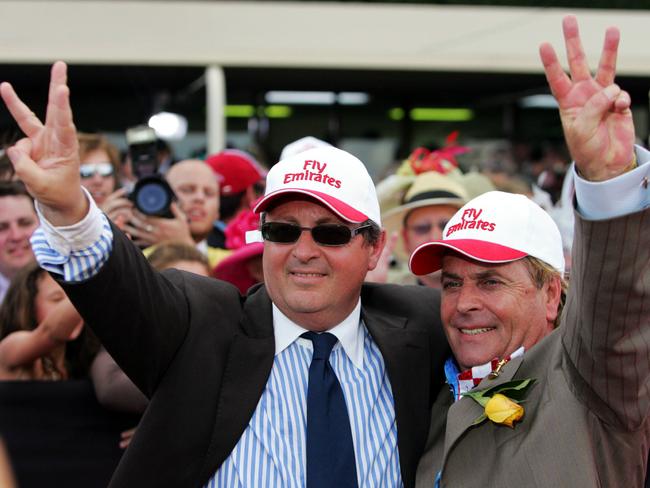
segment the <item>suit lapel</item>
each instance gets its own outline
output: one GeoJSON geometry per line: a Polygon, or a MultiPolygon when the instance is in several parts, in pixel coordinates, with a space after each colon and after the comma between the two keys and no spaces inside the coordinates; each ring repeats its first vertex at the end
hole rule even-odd
{"type": "MultiPolygon", "coordinates": [[[[483,407],[470,397],[463,397],[451,406],[447,415],[447,422],[446,426],[443,459],[441,465],[443,470],[450,453],[459,439],[472,425],[474,421],[484,413],[483,407]]],[[[492,379],[485,377],[475,389],[480,390],[494,387],[512,380],[523,360],[523,355],[512,360],[503,367],[500,374],[497,378],[492,379]]]]}
{"type": "Polygon", "coordinates": [[[231,452],[249,423],[267,382],[273,364],[275,347],[272,320],[272,311],[271,302],[266,292],[265,288],[261,287],[248,296],[244,306],[240,330],[234,337],[230,347],[224,371],[217,408],[217,413],[203,477],[206,481],[231,452]]]}
{"type": "Polygon", "coordinates": [[[417,459],[425,441],[428,428],[428,406],[430,379],[424,372],[429,371],[430,356],[428,337],[425,333],[406,329],[407,318],[386,314],[373,308],[362,307],[362,315],[363,321],[381,352],[385,364],[393,395],[396,416],[400,462],[404,485],[412,487],[417,459]]]}

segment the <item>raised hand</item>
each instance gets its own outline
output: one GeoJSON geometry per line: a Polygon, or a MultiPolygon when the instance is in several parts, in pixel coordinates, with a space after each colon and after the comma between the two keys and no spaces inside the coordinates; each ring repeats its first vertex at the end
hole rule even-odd
{"type": "Polygon", "coordinates": [[[558,103],[567,146],[582,176],[589,180],[600,181],[612,178],[624,172],[629,168],[634,156],[634,128],[630,106],[631,102],[629,94],[614,84],[617,54],[620,34],[617,28],[607,28],[602,54],[596,74],[592,78],[581,42],[576,17],[568,16],[563,19],[563,31],[570,73],[570,77],[564,72],[552,46],[547,43],[542,44],[539,50],[549,86],[558,103]]]}
{"type": "Polygon", "coordinates": [[[56,62],[52,68],[45,122],[41,122],[26,104],[22,102],[10,84],[5,82],[0,85],[0,94],[10,113],[26,136],[6,151],[18,176],[24,182],[32,196],[39,201],[46,218],[54,225],[69,225],[77,222],[83,218],[87,212],[88,204],[81,189],[79,169],[79,157],[77,137],[69,101],[69,89],[67,85],[67,68],[64,62],[56,62]]]}

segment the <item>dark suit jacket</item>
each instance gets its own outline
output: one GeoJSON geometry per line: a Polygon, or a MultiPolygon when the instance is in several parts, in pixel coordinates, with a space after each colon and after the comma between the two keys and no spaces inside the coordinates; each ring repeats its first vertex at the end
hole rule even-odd
{"type": "Polygon", "coordinates": [[[589,222],[576,217],[576,236],[570,286],[561,326],[522,356],[507,363],[498,379],[485,379],[476,389],[482,389],[515,379],[533,378],[537,380],[523,405],[526,411],[523,420],[512,429],[488,421],[478,426],[471,425],[484,410],[468,396],[453,404],[448,388],[442,388],[432,410],[431,425],[426,452],[418,466],[417,488],[433,488],[437,471],[442,470],[441,487],[585,487],[630,488],[643,486],[650,441],[650,281],[650,210],[611,220],[589,222]]]}
{"type": "MultiPolygon", "coordinates": [[[[114,227],[114,247],[109,259],[96,276],[80,284],[62,284],[72,301],[118,363],[151,401],[132,442],[116,471],[111,486],[152,486],[187,487],[204,485],[233,449],[249,421],[266,384],[274,359],[274,342],[271,301],[263,285],[241,298],[236,288],[223,282],[177,271],[160,274],[152,271],[142,254],[114,227]]],[[[413,486],[416,466],[426,440],[432,396],[442,382],[441,374],[443,363],[449,352],[439,324],[439,293],[427,288],[364,284],[361,299],[363,320],[382,353],[394,396],[401,470],[405,486],[413,486]]]]}

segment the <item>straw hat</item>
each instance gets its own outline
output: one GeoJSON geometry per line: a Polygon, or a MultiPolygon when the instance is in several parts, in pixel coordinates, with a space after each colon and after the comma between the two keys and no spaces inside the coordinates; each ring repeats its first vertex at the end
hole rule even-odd
{"type": "Polygon", "coordinates": [[[418,174],[404,197],[403,204],[388,211],[382,217],[384,227],[388,233],[398,232],[398,239],[395,250],[395,254],[401,261],[408,261],[410,255],[405,249],[401,231],[403,226],[404,219],[409,212],[417,208],[436,205],[450,205],[460,208],[468,201],[467,192],[457,180],[433,171],[418,174]]]}

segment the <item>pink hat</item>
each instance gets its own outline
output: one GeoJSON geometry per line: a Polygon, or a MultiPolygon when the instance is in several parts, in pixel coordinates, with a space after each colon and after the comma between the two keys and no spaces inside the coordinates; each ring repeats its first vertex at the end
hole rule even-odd
{"type": "Polygon", "coordinates": [[[213,276],[218,279],[230,282],[236,286],[240,291],[244,295],[248,289],[257,282],[248,271],[245,265],[247,261],[255,257],[263,255],[264,244],[260,242],[254,242],[235,250],[227,257],[219,262],[213,271],[213,276]]]}
{"type": "Polygon", "coordinates": [[[504,263],[530,256],[540,259],[563,274],[565,265],[560,232],[551,217],[539,206],[523,195],[495,191],[491,191],[474,198],[459,210],[450,220],[444,230],[442,240],[428,242],[421,245],[411,255],[409,265],[412,272],[417,275],[429,274],[440,269],[443,255],[448,248],[475,260],[490,263],[504,263]]]}
{"type": "Polygon", "coordinates": [[[253,157],[245,152],[233,149],[227,149],[206,158],[206,162],[219,177],[221,194],[228,196],[242,192],[247,188],[263,179],[266,173],[253,157]]]}
{"type": "Polygon", "coordinates": [[[246,262],[255,257],[263,255],[264,245],[260,242],[255,242],[250,244],[246,244],[245,239],[245,234],[250,231],[258,228],[259,218],[250,210],[243,210],[229,223],[225,230],[226,239],[225,244],[228,249],[233,249],[233,253],[219,262],[212,272],[214,277],[231,283],[238,287],[241,293],[245,294],[248,289],[257,282],[246,268],[246,262]]]}
{"type": "Polygon", "coordinates": [[[257,213],[266,210],[271,203],[281,196],[289,194],[303,194],[312,197],[325,205],[344,220],[355,223],[371,220],[381,227],[380,210],[374,184],[363,163],[351,154],[333,147],[319,147],[293,155],[280,161],[268,172],[265,195],[257,204],[253,210],[257,213]]]}

